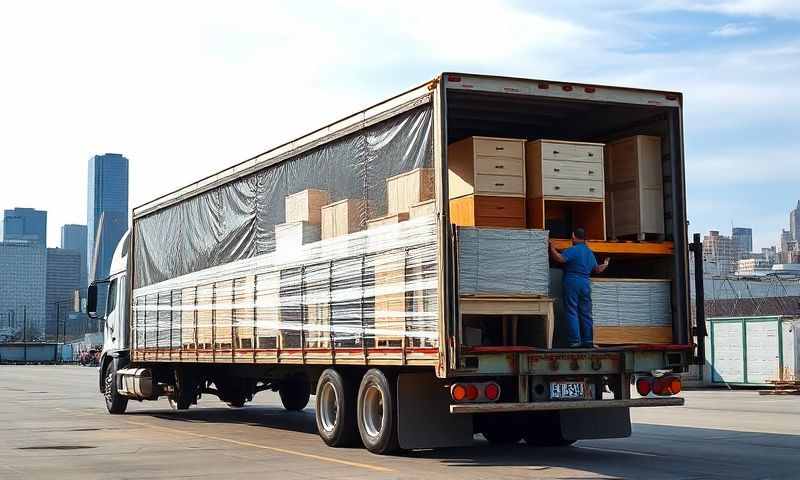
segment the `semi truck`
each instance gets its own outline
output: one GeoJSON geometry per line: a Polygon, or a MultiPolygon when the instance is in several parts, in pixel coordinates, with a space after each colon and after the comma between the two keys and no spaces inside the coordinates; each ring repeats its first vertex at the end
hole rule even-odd
{"type": "Polygon", "coordinates": [[[630,436],[630,408],[682,405],[680,375],[701,353],[690,316],[689,249],[686,218],[681,93],[475,74],[443,73],[425,83],[133,209],[131,229],[117,246],[108,277],[89,286],[89,315],[105,318],[105,341],[99,369],[99,389],[110,414],[124,414],[129,400],[146,401],[166,397],[175,410],[189,409],[203,395],[215,395],[233,408],[241,408],[261,391],[276,391],[287,411],[303,410],[313,395],[318,435],[332,448],[362,443],[372,453],[466,445],[479,433],[491,443],[526,442],[535,446],[567,445],[582,439],[630,436]],[[637,325],[628,294],[620,292],[611,301],[616,323],[595,326],[595,346],[563,348],[563,308],[552,280],[558,272],[547,257],[548,243],[564,249],[575,226],[584,226],[595,255],[612,259],[605,277],[649,281],[666,289],[656,309],[646,295],[640,304],[664,317],[658,326],[637,325]],[[608,180],[615,172],[610,148],[624,138],[656,138],[657,185],[637,190],[631,204],[621,206],[608,180]],[[656,211],[656,231],[618,237],[620,218],[645,205],[644,194],[650,195],[649,215],[656,211]],[[583,187],[582,175],[597,175],[586,194],[569,190],[583,187]],[[105,305],[96,305],[100,288],[105,291],[105,305]],[[573,174],[561,180],[559,164],[573,174]]]}

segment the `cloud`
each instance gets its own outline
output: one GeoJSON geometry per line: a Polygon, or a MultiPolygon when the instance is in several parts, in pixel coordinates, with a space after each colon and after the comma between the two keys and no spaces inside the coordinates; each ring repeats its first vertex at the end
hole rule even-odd
{"type": "Polygon", "coordinates": [[[732,37],[738,37],[750,35],[757,33],[760,29],[752,24],[744,24],[728,23],[710,32],[710,35],[714,36],[727,38],[732,37]]]}
{"type": "Polygon", "coordinates": [[[697,12],[721,14],[732,16],[747,16],[792,19],[800,18],[800,3],[796,0],[657,0],[644,8],[655,10],[680,10],[692,12],[697,12]]]}

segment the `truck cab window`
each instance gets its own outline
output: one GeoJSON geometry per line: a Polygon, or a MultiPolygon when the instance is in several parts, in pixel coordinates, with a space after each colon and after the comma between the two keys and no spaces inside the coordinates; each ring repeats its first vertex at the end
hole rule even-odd
{"type": "Polygon", "coordinates": [[[119,282],[115,279],[110,282],[108,289],[107,306],[106,311],[106,315],[110,314],[115,310],[116,306],[117,283],[119,282]]]}

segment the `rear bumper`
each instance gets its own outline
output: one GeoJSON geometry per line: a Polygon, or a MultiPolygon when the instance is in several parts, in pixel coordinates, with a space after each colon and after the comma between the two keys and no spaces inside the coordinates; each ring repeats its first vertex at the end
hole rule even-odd
{"type": "Polygon", "coordinates": [[[450,404],[450,414],[498,413],[540,411],[567,410],[606,408],[651,407],[664,406],[679,406],[684,405],[684,399],[679,397],[670,397],[666,398],[646,398],[622,400],[600,400],[566,401],[535,402],[527,403],[490,403],[450,404]]]}

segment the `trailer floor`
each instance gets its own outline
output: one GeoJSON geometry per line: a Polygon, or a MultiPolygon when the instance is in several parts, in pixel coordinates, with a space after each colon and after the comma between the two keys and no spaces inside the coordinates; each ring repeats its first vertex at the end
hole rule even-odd
{"type": "Polygon", "coordinates": [[[284,413],[275,394],[261,393],[252,406],[232,411],[214,398],[203,398],[199,406],[181,414],[170,411],[166,402],[129,404],[129,414],[114,417],[106,414],[97,386],[97,369],[68,366],[0,366],[0,479],[58,478],[62,480],[100,478],[272,478],[289,479],[398,478],[505,478],[779,478],[795,478],[800,468],[800,398],[793,396],[760,396],[757,391],[706,390],[685,392],[687,406],[639,409],[633,411],[634,435],[629,439],[584,441],[568,448],[532,449],[522,444],[511,447],[491,447],[477,435],[474,447],[414,452],[394,457],[378,457],[360,449],[329,449],[316,434],[312,407],[295,414],[284,413]]]}

